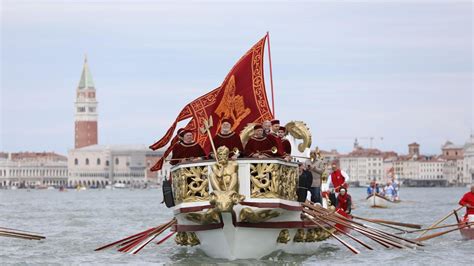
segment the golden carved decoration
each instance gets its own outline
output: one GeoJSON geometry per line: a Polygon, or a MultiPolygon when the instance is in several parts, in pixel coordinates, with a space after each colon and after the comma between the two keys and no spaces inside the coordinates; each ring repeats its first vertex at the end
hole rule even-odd
{"type": "Polygon", "coordinates": [[[207,166],[195,166],[191,167],[186,167],[178,169],[172,172],[173,187],[175,204],[178,204],[184,202],[194,202],[205,201],[209,199],[209,186],[208,173],[207,166]]]}
{"type": "MultiPolygon", "coordinates": [[[[221,118],[227,118],[232,119],[233,131],[237,127],[244,118],[248,116],[251,112],[250,108],[246,107],[243,96],[236,94],[236,88],[235,79],[234,75],[232,75],[226,85],[224,90],[224,94],[222,99],[218,107],[216,108],[215,113],[221,118]]],[[[220,123],[217,127],[220,128],[220,123]]]]}
{"type": "Polygon", "coordinates": [[[284,229],[282,230],[281,230],[277,239],[277,243],[281,243],[285,244],[289,242],[291,238],[290,237],[289,231],[288,229],[284,229]]]}
{"type": "Polygon", "coordinates": [[[254,123],[248,123],[240,133],[240,138],[243,145],[245,147],[248,141],[253,134],[253,129],[256,124],[254,123]]]}
{"type": "Polygon", "coordinates": [[[297,229],[297,231],[293,239],[293,242],[304,242],[305,240],[305,230],[303,229],[297,229]]]}
{"type": "Polygon", "coordinates": [[[277,164],[273,163],[258,163],[250,165],[251,191],[251,198],[277,198],[291,200],[297,200],[296,190],[298,179],[298,172],[297,167],[277,164]]]}
{"type": "Polygon", "coordinates": [[[218,212],[231,212],[233,208],[233,206],[245,199],[245,195],[241,195],[234,191],[214,191],[210,193],[210,198],[209,202],[214,208],[218,212]]]}
{"type": "Polygon", "coordinates": [[[181,246],[192,246],[199,245],[200,243],[200,241],[195,232],[178,232],[176,235],[175,239],[175,243],[181,246]]]}
{"type": "Polygon", "coordinates": [[[312,142],[312,138],[311,133],[309,129],[306,124],[302,121],[291,121],[285,125],[286,130],[286,134],[288,134],[292,135],[295,139],[300,139],[304,141],[298,145],[298,149],[300,152],[304,152],[306,148],[310,148],[312,142]]]}
{"type": "Polygon", "coordinates": [[[239,194],[238,169],[238,164],[234,161],[228,161],[229,150],[226,146],[222,146],[217,149],[217,163],[212,166],[212,171],[210,175],[210,180],[213,190],[210,195],[210,204],[215,207],[216,211],[221,212],[232,212],[233,206],[245,199],[244,195],[239,194]]]}
{"type": "Polygon", "coordinates": [[[191,246],[195,246],[200,244],[200,241],[195,232],[188,232],[187,237],[188,245],[191,246]]]}
{"type": "Polygon", "coordinates": [[[275,217],[277,217],[281,214],[277,211],[273,210],[270,209],[266,210],[255,210],[251,208],[247,207],[245,207],[240,211],[239,218],[241,222],[256,223],[263,222],[275,217]]]}
{"type": "Polygon", "coordinates": [[[220,221],[220,217],[219,212],[218,212],[214,209],[210,209],[205,212],[200,212],[190,213],[186,214],[185,218],[188,220],[202,225],[219,223],[220,221]]]}
{"type": "Polygon", "coordinates": [[[308,229],[306,235],[305,242],[315,242],[317,238],[317,233],[316,229],[308,229]]]}
{"type": "Polygon", "coordinates": [[[228,160],[229,150],[226,146],[220,146],[217,150],[217,163],[212,166],[212,171],[210,177],[210,182],[213,190],[224,191],[233,191],[238,192],[239,188],[238,183],[238,166],[237,162],[228,160]]]}
{"type": "MultiPolygon", "coordinates": [[[[315,228],[316,232],[316,241],[323,241],[331,237],[331,234],[325,230],[324,230],[321,228],[315,228]]],[[[336,229],[332,228],[325,228],[332,233],[335,233],[336,229]]]]}
{"type": "Polygon", "coordinates": [[[176,235],[175,240],[176,244],[183,246],[189,245],[188,244],[187,233],[185,232],[178,232],[176,235]]]}

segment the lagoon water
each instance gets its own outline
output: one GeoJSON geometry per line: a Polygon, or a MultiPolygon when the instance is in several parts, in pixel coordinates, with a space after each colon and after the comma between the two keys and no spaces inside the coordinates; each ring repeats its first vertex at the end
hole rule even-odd
{"type": "MultiPolygon", "coordinates": [[[[0,227],[7,227],[37,232],[46,236],[46,240],[30,241],[0,237],[0,265],[19,264],[43,265],[116,264],[148,265],[153,264],[187,264],[191,265],[224,263],[230,265],[260,264],[265,265],[297,265],[301,264],[314,265],[339,265],[343,264],[376,265],[459,265],[474,262],[474,241],[463,241],[458,231],[424,242],[427,246],[415,249],[385,249],[371,242],[376,250],[370,251],[348,240],[363,253],[355,256],[335,240],[329,240],[323,244],[310,255],[294,255],[277,252],[259,260],[241,260],[231,261],[210,258],[195,248],[186,249],[175,245],[172,238],[160,246],[149,244],[137,255],[122,254],[112,249],[94,253],[95,248],[168,221],[172,216],[172,211],[160,203],[162,199],[161,190],[95,190],[59,192],[55,190],[0,190],[0,227]]],[[[350,190],[356,207],[352,212],[359,216],[411,223],[417,223],[428,226],[455,208],[459,199],[469,189],[465,188],[402,188],[401,195],[403,202],[389,209],[370,209],[365,204],[365,188],[355,188],[350,190]]],[[[456,218],[450,217],[446,223],[454,223],[456,218]]]]}

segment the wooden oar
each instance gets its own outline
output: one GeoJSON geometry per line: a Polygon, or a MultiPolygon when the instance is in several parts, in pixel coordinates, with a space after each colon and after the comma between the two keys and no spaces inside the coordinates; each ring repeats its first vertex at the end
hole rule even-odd
{"type": "Polygon", "coordinates": [[[357,231],[368,236],[375,237],[380,240],[386,243],[399,248],[402,246],[413,247],[405,243],[408,243],[423,246],[423,244],[415,241],[398,236],[388,233],[364,224],[359,223],[340,215],[336,213],[333,213],[319,206],[307,203],[303,203],[304,206],[308,208],[321,214],[324,218],[336,223],[339,223],[352,228],[357,228],[357,231]],[[405,242],[400,242],[400,240],[403,241],[405,242]]]}
{"type": "Polygon", "coordinates": [[[456,231],[469,226],[469,224],[465,224],[463,225],[458,227],[458,228],[447,230],[442,232],[436,233],[422,237],[417,238],[416,240],[419,241],[423,241],[437,237],[451,232],[456,231]]]}
{"type": "Polygon", "coordinates": [[[336,226],[329,223],[323,219],[320,218],[316,216],[313,216],[307,213],[305,213],[306,217],[307,217],[312,221],[314,221],[315,218],[327,225],[328,225],[335,229],[342,234],[347,236],[363,246],[370,250],[373,250],[373,248],[367,244],[360,240],[348,233],[341,229],[336,226]]]}
{"type": "MultiPolygon", "coordinates": [[[[465,206],[461,206],[459,207],[453,211],[450,211],[449,214],[448,214],[433,224],[426,229],[429,229],[436,226],[448,218],[456,212],[460,210],[460,209],[464,207],[465,206]]],[[[426,230],[422,232],[419,236],[419,238],[426,234],[428,230],[426,230]]]]}
{"type": "Polygon", "coordinates": [[[358,219],[374,223],[379,224],[389,224],[394,225],[411,228],[420,229],[422,228],[422,226],[418,224],[414,224],[397,222],[379,219],[375,219],[359,217],[359,216],[352,215],[352,217],[358,219]]]}
{"type": "Polygon", "coordinates": [[[351,251],[355,254],[360,254],[360,251],[353,247],[342,239],[327,229],[315,220],[313,219],[312,221],[326,232],[328,233],[337,240],[341,243],[351,251]]]}
{"type": "Polygon", "coordinates": [[[118,245],[130,239],[132,239],[138,237],[139,237],[144,234],[154,229],[155,228],[151,228],[147,230],[136,234],[125,238],[114,242],[100,247],[94,250],[94,251],[98,251],[118,245]]]}
{"type": "Polygon", "coordinates": [[[350,220],[342,216],[329,213],[331,215],[323,215],[322,217],[330,221],[352,229],[356,231],[373,240],[387,248],[391,246],[398,248],[403,248],[403,244],[398,242],[398,240],[392,239],[388,236],[385,236],[379,233],[372,230],[367,229],[357,225],[350,220]]]}
{"type": "MultiPolygon", "coordinates": [[[[407,233],[414,233],[426,230],[434,230],[438,229],[451,227],[456,226],[460,226],[460,224],[458,223],[454,224],[446,225],[434,227],[426,229],[425,228],[416,230],[408,231],[405,232],[407,233]]],[[[474,222],[470,222],[468,223],[466,224],[468,225],[474,225],[474,222]]],[[[396,234],[400,234],[402,233],[398,233],[396,234]]]]}
{"type": "Polygon", "coordinates": [[[25,239],[38,240],[45,239],[45,237],[40,235],[29,234],[17,232],[6,230],[0,230],[0,232],[2,235],[3,236],[7,236],[21,238],[25,239]]]}

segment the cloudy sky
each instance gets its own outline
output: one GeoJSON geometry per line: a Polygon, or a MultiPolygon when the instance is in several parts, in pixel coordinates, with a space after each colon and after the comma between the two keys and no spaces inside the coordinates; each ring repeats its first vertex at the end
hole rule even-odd
{"type": "MultiPolygon", "coordinates": [[[[97,90],[99,105],[99,144],[150,144],[161,137],[184,105],[221,84],[225,76],[240,56],[269,31],[270,32],[275,93],[276,115],[281,121],[304,120],[311,127],[314,143],[325,149],[335,148],[343,152],[351,151],[354,138],[358,137],[362,145],[369,146],[368,137],[374,137],[373,147],[406,153],[407,144],[415,141],[421,144],[422,153],[437,154],[446,139],[462,145],[468,138],[473,129],[473,5],[471,1],[343,1],[297,2],[293,1],[235,2],[185,2],[181,4],[153,1],[83,1],[3,0],[1,8],[1,128],[0,151],[54,151],[65,154],[74,144],[74,97],[86,52],[97,90]]],[[[268,91],[270,86],[266,76],[268,91]]]]}

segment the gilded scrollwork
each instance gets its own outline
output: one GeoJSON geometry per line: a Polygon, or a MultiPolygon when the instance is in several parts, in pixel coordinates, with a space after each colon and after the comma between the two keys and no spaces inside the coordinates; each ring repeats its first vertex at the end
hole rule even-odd
{"type": "Polygon", "coordinates": [[[189,213],[185,216],[187,220],[197,223],[202,225],[219,223],[220,221],[220,217],[219,212],[218,212],[213,208],[209,209],[205,212],[199,212],[189,213]]]}
{"type": "Polygon", "coordinates": [[[291,238],[290,237],[289,231],[288,229],[284,229],[282,230],[281,230],[277,239],[277,243],[281,243],[285,244],[289,242],[291,238]]]}
{"type": "Polygon", "coordinates": [[[174,199],[177,204],[184,202],[190,202],[205,201],[209,199],[209,188],[208,171],[207,166],[194,166],[192,167],[187,167],[176,170],[172,172],[173,187],[174,195],[174,199]]]}
{"type": "Polygon", "coordinates": [[[296,189],[298,180],[297,167],[280,164],[272,163],[256,163],[250,165],[251,191],[251,198],[277,198],[291,200],[297,200],[296,189]]]}
{"type": "Polygon", "coordinates": [[[305,238],[306,238],[305,234],[305,230],[303,229],[297,229],[297,231],[293,239],[293,242],[305,242],[305,238]]]}
{"type": "Polygon", "coordinates": [[[239,218],[241,222],[256,223],[258,223],[266,221],[272,218],[278,217],[280,214],[279,212],[271,209],[263,210],[255,210],[251,208],[247,207],[245,207],[240,211],[239,218]]]}

